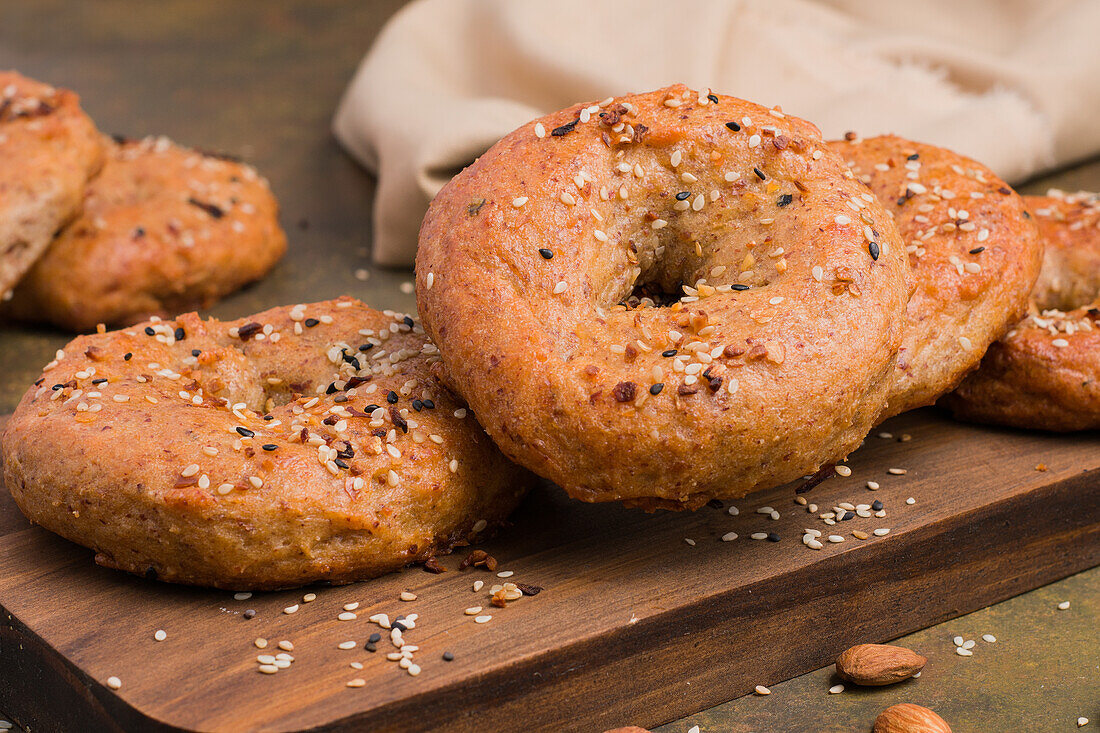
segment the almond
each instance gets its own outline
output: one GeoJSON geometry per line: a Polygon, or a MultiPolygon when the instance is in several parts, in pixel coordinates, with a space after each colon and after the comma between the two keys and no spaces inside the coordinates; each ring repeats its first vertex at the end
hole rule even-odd
{"type": "Polygon", "coordinates": [[[932,710],[915,704],[904,703],[889,707],[876,718],[873,729],[873,733],[951,733],[951,729],[945,721],[932,710]]]}
{"type": "Polygon", "coordinates": [[[927,662],[926,658],[909,649],[896,646],[872,644],[861,644],[852,647],[842,653],[837,659],[835,664],[838,675],[843,679],[860,685],[879,686],[891,684],[905,680],[921,670],[927,662]]]}

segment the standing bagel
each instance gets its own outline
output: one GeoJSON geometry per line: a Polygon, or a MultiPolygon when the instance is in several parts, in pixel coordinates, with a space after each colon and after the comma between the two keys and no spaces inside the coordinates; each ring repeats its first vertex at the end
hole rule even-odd
{"type": "Polygon", "coordinates": [[[451,181],[434,200],[422,226],[417,261],[417,293],[425,328],[439,347],[451,380],[506,455],[561,485],[571,496],[588,501],[622,500],[648,508],[696,507],[712,497],[736,497],[760,487],[784,483],[842,458],[858,445],[883,407],[892,372],[908,290],[905,252],[885,210],[827,147],[813,125],[747,101],[676,87],[576,106],[527,124],[509,135],[451,181]]]}
{"type": "Polygon", "coordinates": [[[970,421],[1060,432],[1100,428],[1100,203],[1096,194],[1083,193],[1067,195],[1054,191],[1046,197],[1024,197],[1037,219],[1046,244],[1043,269],[1034,291],[1032,312],[1013,327],[1005,337],[990,347],[978,370],[942,401],[957,417],[970,421]]]}
{"type": "Polygon", "coordinates": [[[54,88],[11,71],[0,71],[0,298],[6,298],[12,288],[48,246],[59,228],[79,212],[86,183],[102,166],[104,154],[99,134],[90,118],[80,109],[78,96],[69,90],[54,88]]]}
{"type": "Polygon", "coordinates": [[[986,349],[1026,312],[1028,296],[1041,268],[1043,243],[1021,197],[984,165],[945,149],[890,136],[862,139],[852,136],[848,139],[829,143],[893,216],[909,256],[916,287],[907,304],[903,342],[899,352],[894,383],[882,419],[935,402],[977,367],[986,349]]]}

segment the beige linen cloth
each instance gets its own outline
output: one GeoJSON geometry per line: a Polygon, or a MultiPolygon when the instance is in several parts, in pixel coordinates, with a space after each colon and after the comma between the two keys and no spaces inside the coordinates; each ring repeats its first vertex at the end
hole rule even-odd
{"type": "Polygon", "coordinates": [[[379,177],[374,210],[373,258],[380,265],[412,264],[421,220],[433,196],[455,174],[504,135],[529,120],[572,103],[649,90],[677,82],[776,106],[816,123],[830,139],[852,129],[865,136],[889,132],[954,149],[982,161],[1011,181],[1041,169],[1083,157],[1100,149],[1100,0],[667,0],[417,0],[391,19],[359,68],[338,109],[333,128],[342,145],[379,177]]]}

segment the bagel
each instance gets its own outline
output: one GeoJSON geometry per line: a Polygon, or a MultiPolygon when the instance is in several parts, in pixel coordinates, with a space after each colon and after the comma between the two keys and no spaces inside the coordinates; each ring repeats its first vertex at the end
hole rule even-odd
{"type": "Polygon", "coordinates": [[[85,185],[103,164],[103,150],[99,134],[90,118],[80,109],[78,96],[71,91],[54,88],[11,71],[0,71],[0,229],[0,296],[5,296],[47,247],[59,228],[79,212],[85,185]]]}
{"type": "Polygon", "coordinates": [[[892,136],[863,139],[850,135],[847,139],[829,143],[891,213],[909,257],[916,286],[907,305],[903,340],[898,356],[894,383],[882,419],[935,402],[978,366],[986,349],[1026,313],[1028,297],[1042,265],[1043,243],[1021,197],[984,165],[945,149],[892,136]]]}
{"type": "Polygon", "coordinates": [[[72,331],[92,331],[99,323],[123,327],[152,316],[169,317],[188,310],[207,307],[218,299],[263,276],[285,254],[286,238],[278,223],[278,205],[265,180],[250,167],[222,157],[184,149],[161,137],[107,144],[107,160],[101,173],[89,184],[82,215],[64,229],[18,285],[5,312],[17,320],[48,323],[72,331]]]}
{"type": "Polygon", "coordinates": [[[1100,207],[1096,194],[1083,193],[1070,195],[1054,192],[1046,197],[1024,197],[1035,216],[1047,246],[1042,272],[1035,288],[1033,310],[1002,339],[990,347],[978,370],[942,401],[956,417],[970,421],[1060,432],[1100,428],[1100,207]]]}
{"type": "Polygon", "coordinates": [[[98,564],[173,582],[236,589],[272,589],[320,581],[340,583],[376,576],[448,551],[502,521],[523,495],[524,474],[505,460],[466,409],[429,374],[438,354],[413,319],[400,313],[374,311],[349,297],[322,303],[276,308],[234,322],[204,321],[192,312],[172,321],[153,320],[126,330],[79,337],[66,346],[21,401],[3,436],[4,480],[17,504],[31,521],[95,551],[98,564]]]}
{"type": "Polygon", "coordinates": [[[416,269],[417,297],[425,328],[441,352],[450,379],[505,454],[585,501],[622,501],[646,508],[695,508],[711,498],[736,497],[810,473],[856,448],[881,410],[890,381],[908,292],[906,255],[888,215],[807,122],[746,101],[677,87],[574,106],[525,125],[507,136],[445,186],[433,201],[420,232],[416,269]]]}

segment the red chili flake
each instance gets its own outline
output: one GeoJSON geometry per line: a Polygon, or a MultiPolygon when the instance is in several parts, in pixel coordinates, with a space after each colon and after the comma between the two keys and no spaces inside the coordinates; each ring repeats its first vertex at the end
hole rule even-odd
{"type": "Polygon", "coordinates": [[[515,583],[516,587],[526,596],[534,596],[543,591],[543,588],[539,586],[520,583],[515,583]]]}
{"type": "Polygon", "coordinates": [[[427,572],[434,574],[440,574],[446,572],[446,568],[439,564],[438,560],[433,556],[426,559],[422,564],[423,569],[427,572]]]}
{"type": "Polygon", "coordinates": [[[238,327],[238,336],[242,341],[246,341],[254,335],[262,330],[263,326],[257,322],[251,322],[238,327]]]}
{"type": "Polygon", "coordinates": [[[634,400],[636,395],[637,385],[633,382],[625,381],[617,384],[614,388],[612,393],[615,399],[619,402],[629,402],[634,400]]]}
{"type": "Polygon", "coordinates": [[[677,389],[677,393],[682,396],[688,396],[696,394],[699,390],[693,386],[691,386],[680,384],[677,389]]]}

